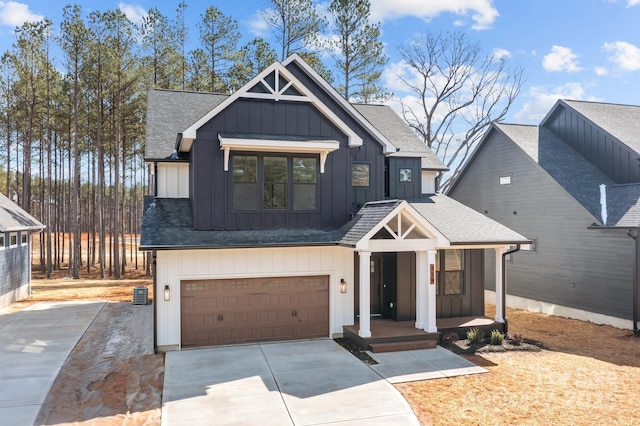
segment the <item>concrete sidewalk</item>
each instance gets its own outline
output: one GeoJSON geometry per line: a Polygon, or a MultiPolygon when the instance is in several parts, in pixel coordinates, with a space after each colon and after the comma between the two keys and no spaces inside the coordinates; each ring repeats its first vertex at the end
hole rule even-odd
{"type": "Polygon", "coordinates": [[[37,303],[21,311],[5,314],[0,313],[0,390],[0,423],[9,425],[33,425],[44,401],[58,373],[68,356],[93,320],[104,306],[104,302],[79,302],[43,302],[37,303]]]}
{"type": "Polygon", "coordinates": [[[166,354],[162,417],[162,425],[309,425],[338,424],[359,425],[419,425],[417,418],[404,398],[391,384],[332,340],[317,340],[259,344],[170,352],[166,354]]]}

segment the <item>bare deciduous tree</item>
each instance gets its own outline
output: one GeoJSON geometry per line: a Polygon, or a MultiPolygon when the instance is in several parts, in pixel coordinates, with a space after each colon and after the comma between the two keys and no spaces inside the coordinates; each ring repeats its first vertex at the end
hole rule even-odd
{"type": "Polygon", "coordinates": [[[424,33],[417,36],[399,50],[410,72],[399,77],[418,100],[414,106],[403,100],[402,107],[403,117],[408,124],[451,170],[446,180],[442,182],[441,189],[446,192],[458,175],[461,168],[491,122],[502,120],[519,93],[523,82],[523,70],[519,67],[510,67],[505,60],[494,55],[484,53],[478,43],[472,41],[463,33],[436,34],[424,33]]]}

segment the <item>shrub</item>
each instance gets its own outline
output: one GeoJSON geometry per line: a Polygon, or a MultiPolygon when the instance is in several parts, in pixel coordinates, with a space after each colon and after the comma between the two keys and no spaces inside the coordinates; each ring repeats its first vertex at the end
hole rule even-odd
{"type": "Polygon", "coordinates": [[[511,343],[512,344],[518,346],[524,341],[524,337],[522,334],[518,333],[513,333],[515,334],[509,334],[508,333],[507,338],[511,343]]]}
{"type": "Polygon", "coordinates": [[[447,346],[451,345],[454,342],[459,340],[459,337],[457,333],[453,332],[445,333],[442,337],[442,343],[447,346]]]}
{"type": "Polygon", "coordinates": [[[496,329],[491,332],[490,341],[491,345],[502,345],[504,338],[504,334],[498,330],[496,329]]]}
{"type": "Polygon", "coordinates": [[[482,343],[485,337],[485,333],[481,329],[475,328],[471,328],[473,329],[468,330],[466,334],[467,338],[468,339],[470,343],[474,343],[477,344],[482,343]]]}

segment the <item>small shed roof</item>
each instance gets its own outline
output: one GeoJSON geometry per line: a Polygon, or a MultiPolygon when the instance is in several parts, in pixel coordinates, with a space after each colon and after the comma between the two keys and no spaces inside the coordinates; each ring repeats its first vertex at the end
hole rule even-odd
{"type": "Polygon", "coordinates": [[[2,194],[0,194],[0,232],[7,232],[28,230],[29,231],[39,231],[45,228],[45,226],[24,210],[14,203],[8,198],[2,194]]]}

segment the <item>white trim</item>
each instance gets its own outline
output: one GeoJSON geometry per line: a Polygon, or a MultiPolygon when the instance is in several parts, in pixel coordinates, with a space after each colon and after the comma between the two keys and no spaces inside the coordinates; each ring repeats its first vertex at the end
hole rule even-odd
{"type": "MultiPolygon", "coordinates": [[[[178,149],[182,152],[186,152],[190,151],[193,140],[195,140],[197,134],[197,130],[222,111],[238,99],[242,97],[264,98],[264,96],[254,96],[259,94],[248,91],[264,79],[268,75],[276,70],[278,74],[282,74],[303,96],[292,96],[284,95],[279,97],[284,100],[284,96],[289,100],[305,102],[309,102],[320,112],[343,132],[348,138],[349,146],[353,147],[362,146],[363,140],[342,120],[322,102],[290,72],[286,69],[284,65],[278,62],[274,62],[271,66],[268,67],[250,81],[227,98],[181,133],[181,139],[178,149]]],[[[269,99],[277,100],[272,94],[269,99]]]]}
{"type": "Polygon", "coordinates": [[[13,248],[18,247],[19,243],[18,242],[18,233],[16,232],[11,232],[9,235],[9,248],[13,248]],[[15,243],[12,242],[12,240],[15,236],[15,243]]]}
{"type": "Polygon", "coordinates": [[[298,65],[337,102],[346,110],[350,113],[353,118],[368,131],[374,135],[383,146],[384,154],[390,154],[398,151],[397,147],[391,143],[388,139],[363,116],[342,96],[307,63],[296,53],[294,53],[285,59],[282,63],[285,67],[293,61],[298,65]]]}
{"type": "Polygon", "coordinates": [[[355,248],[359,250],[384,251],[413,251],[431,249],[438,247],[449,247],[451,242],[406,201],[403,201],[384,218],[356,243],[355,248]],[[391,221],[397,215],[404,214],[420,231],[427,235],[428,239],[404,239],[382,240],[372,240],[372,237],[390,221],[391,221]]]}
{"type": "Polygon", "coordinates": [[[27,246],[29,241],[28,234],[28,232],[26,231],[22,231],[20,234],[20,245],[23,246],[27,246]]]}
{"type": "Polygon", "coordinates": [[[339,142],[334,140],[330,141],[322,140],[294,141],[269,139],[236,138],[217,135],[220,142],[220,149],[224,151],[224,172],[228,171],[230,152],[238,150],[245,151],[270,152],[297,153],[311,153],[320,155],[320,173],[324,173],[326,160],[329,153],[339,149],[339,142]]]}
{"type": "MultiPolygon", "coordinates": [[[[518,309],[579,320],[586,321],[601,325],[608,325],[626,330],[633,329],[633,321],[621,318],[606,315],[550,303],[511,295],[506,295],[507,307],[518,309]]],[[[485,302],[495,304],[496,298],[496,292],[489,290],[485,290],[485,302]]]]}

